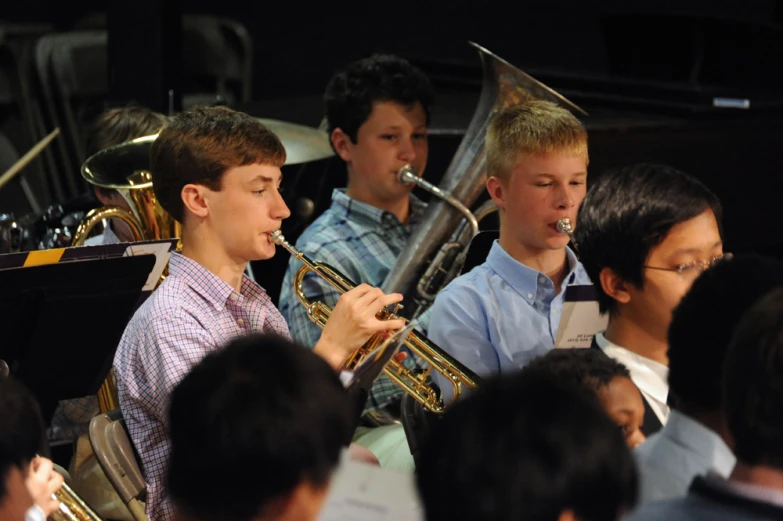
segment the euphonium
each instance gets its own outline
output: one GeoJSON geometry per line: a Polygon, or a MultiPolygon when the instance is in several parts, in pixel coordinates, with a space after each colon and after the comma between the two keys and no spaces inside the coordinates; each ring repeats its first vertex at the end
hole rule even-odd
{"type": "Polygon", "coordinates": [[[51,521],[103,521],[70,487],[63,483],[58,491],[53,494],[54,498],[60,501],[60,508],[48,516],[51,521]]]}
{"type": "MultiPolygon", "coordinates": [[[[425,337],[413,331],[405,341],[405,346],[428,365],[426,371],[418,374],[393,359],[384,368],[385,374],[408,393],[428,410],[434,413],[443,413],[451,404],[444,404],[437,391],[427,382],[429,375],[433,369],[440,373],[452,384],[454,401],[458,399],[464,389],[476,390],[481,381],[480,377],[445,352],[425,337]]],[[[339,292],[344,293],[356,287],[355,283],[337,270],[327,264],[313,261],[287,242],[279,230],[270,234],[270,241],[285,248],[293,256],[303,264],[294,277],[294,290],[300,303],[307,308],[309,318],[323,328],[327,322],[332,310],[322,302],[310,302],[304,292],[303,281],[306,274],[311,271],[322,278],[339,292]]],[[[381,336],[375,335],[349,358],[344,364],[345,369],[352,370],[384,340],[381,336]]],[[[381,321],[400,318],[385,308],[377,316],[381,321]]]]}
{"type": "Polygon", "coordinates": [[[150,147],[157,137],[157,134],[142,137],[101,150],[86,160],[81,168],[82,176],[91,184],[101,187],[116,190],[128,204],[131,210],[126,210],[118,206],[108,206],[94,209],[86,214],[76,231],[72,242],[72,246],[81,246],[94,227],[105,219],[117,218],[128,224],[136,240],[172,239],[181,237],[181,226],[161,207],[154,194],[150,169],[150,147]]]}
{"type": "MultiPolygon", "coordinates": [[[[479,101],[468,128],[438,187],[439,193],[433,192],[438,198],[431,201],[425,213],[381,286],[385,293],[403,293],[405,300],[415,302],[408,310],[419,314],[432,303],[435,294],[451,279],[443,276],[433,279],[432,274],[455,274],[459,266],[453,262],[460,260],[459,249],[466,250],[476,230],[476,216],[470,217],[465,212],[476,200],[484,187],[486,163],[484,141],[489,124],[495,114],[513,105],[532,99],[545,100],[560,104],[570,110],[586,114],[583,110],[558,93],[479,45],[469,41],[479,52],[483,73],[482,86],[479,101]],[[466,240],[456,244],[452,239],[458,229],[466,240]],[[441,265],[445,260],[451,264],[441,265]]],[[[408,182],[414,180],[407,176],[408,182]]]]}
{"type": "MultiPolygon", "coordinates": [[[[72,241],[72,246],[82,246],[93,228],[105,219],[118,218],[128,225],[136,241],[180,238],[181,234],[181,225],[163,209],[157,200],[152,187],[152,178],[150,170],[150,147],[157,137],[156,134],[138,138],[101,150],[87,159],[81,167],[82,176],[91,184],[101,187],[116,190],[130,206],[130,211],[118,206],[107,206],[94,209],[87,213],[77,228],[72,241]]],[[[116,386],[111,373],[106,379],[98,393],[101,412],[119,409],[116,386]]]]}

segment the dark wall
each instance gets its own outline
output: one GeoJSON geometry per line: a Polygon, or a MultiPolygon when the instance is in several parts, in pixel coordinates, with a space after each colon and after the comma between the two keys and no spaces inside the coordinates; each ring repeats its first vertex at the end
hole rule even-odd
{"type": "MultiPolygon", "coordinates": [[[[556,68],[576,72],[604,72],[607,68],[607,53],[601,17],[611,13],[674,14],[706,15],[760,22],[773,22],[782,15],[773,0],[563,0],[555,2],[526,1],[518,2],[461,2],[400,0],[390,4],[377,2],[215,2],[211,0],[181,1],[186,12],[215,14],[231,17],[245,24],[255,41],[254,96],[257,100],[320,93],[333,70],[349,61],[377,51],[395,52],[417,61],[437,60],[478,66],[476,54],[466,43],[472,39],[522,68],[556,68]]],[[[106,9],[107,1],[85,0],[65,3],[53,0],[32,0],[4,6],[0,19],[23,21],[48,21],[64,29],[87,12],[106,9]]],[[[665,43],[666,31],[661,31],[661,44],[665,43]]]]}

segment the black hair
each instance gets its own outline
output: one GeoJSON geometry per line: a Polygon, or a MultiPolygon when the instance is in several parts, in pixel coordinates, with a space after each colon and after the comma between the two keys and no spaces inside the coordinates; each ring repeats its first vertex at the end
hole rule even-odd
{"type": "Polygon", "coordinates": [[[783,286],[783,262],[754,254],[747,254],[720,262],[700,275],[675,309],[668,333],[669,382],[671,394],[680,409],[691,415],[722,411],[721,385],[723,360],[732,334],[743,313],[773,287],[783,286]]]}
{"type": "Polygon", "coordinates": [[[783,288],[776,288],[764,296],[745,313],[736,328],[728,349],[724,365],[723,398],[728,428],[734,440],[734,452],[738,460],[749,465],[766,465],[783,471],[783,379],[783,288]]]}
{"type": "Polygon", "coordinates": [[[330,134],[338,127],[356,144],[359,129],[371,114],[374,102],[389,101],[412,107],[418,102],[422,105],[428,124],[430,117],[430,108],[433,98],[433,88],[427,76],[417,67],[400,57],[388,54],[376,54],[353,62],[333,75],[328,83],[324,97],[327,125],[327,130],[330,134]]]}
{"type": "Polygon", "coordinates": [[[624,365],[596,349],[554,349],[545,354],[534,359],[521,370],[526,373],[536,371],[552,375],[563,381],[567,381],[579,387],[587,389],[597,394],[600,389],[608,385],[615,377],[625,377],[630,379],[630,372],[624,365]]]}
{"type": "Polygon", "coordinates": [[[5,479],[13,466],[24,472],[26,465],[35,458],[36,454],[45,454],[44,450],[47,443],[44,423],[37,400],[25,385],[12,376],[4,378],[0,377],[0,502],[4,499],[7,492],[5,488],[5,479]]]}
{"type": "Polygon", "coordinates": [[[617,426],[608,418],[597,399],[572,385],[540,372],[529,372],[487,382],[479,391],[457,403],[434,425],[430,436],[422,448],[417,481],[427,521],[470,519],[474,521],[547,521],[557,519],[561,511],[570,510],[582,521],[614,521],[635,504],[637,493],[637,477],[633,459],[617,426]]]}
{"type": "Polygon", "coordinates": [[[604,268],[610,268],[623,279],[639,288],[643,288],[643,267],[651,250],[665,239],[672,227],[695,217],[709,209],[713,211],[720,230],[722,214],[721,202],[708,188],[695,178],[670,166],[655,164],[636,164],[608,172],[592,184],[580,208],[573,238],[579,246],[580,258],[588,275],[595,285],[601,313],[612,312],[616,303],[601,287],[599,275],[604,268]]]}
{"type": "Polygon", "coordinates": [[[338,462],[342,448],[350,443],[354,422],[351,402],[337,375],[325,361],[306,348],[274,334],[254,334],[231,341],[225,348],[204,358],[173,390],[169,414],[170,422],[171,459],[168,474],[168,488],[175,507],[191,518],[214,521],[251,521],[306,480],[316,486],[325,486],[338,462]]]}

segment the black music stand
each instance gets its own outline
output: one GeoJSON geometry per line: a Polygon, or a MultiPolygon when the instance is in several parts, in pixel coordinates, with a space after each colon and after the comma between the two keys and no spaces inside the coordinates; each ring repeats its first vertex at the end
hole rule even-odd
{"type": "Polygon", "coordinates": [[[12,374],[28,386],[40,403],[45,423],[49,423],[59,400],[77,398],[96,394],[111,368],[116,347],[133,312],[150,292],[143,289],[156,263],[154,253],[134,256],[90,259],[0,270],[0,315],[3,324],[0,328],[0,358],[6,361],[12,374]]]}

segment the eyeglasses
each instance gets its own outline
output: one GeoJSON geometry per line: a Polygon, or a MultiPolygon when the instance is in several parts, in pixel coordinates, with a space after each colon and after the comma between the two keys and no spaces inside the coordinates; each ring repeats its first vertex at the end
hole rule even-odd
{"type": "Polygon", "coordinates": [[[675,268],[670,268],[647,266],[643,266],[644,268],[677,273],[681,281],[687,280],[691,281],[696,279],[698,276],[709,268],[722,261],[730,260],[733,256],[731,253],[725,253],[722,255],[714,257],[708,261],[698,261],[681,265],[675,268]]]}

